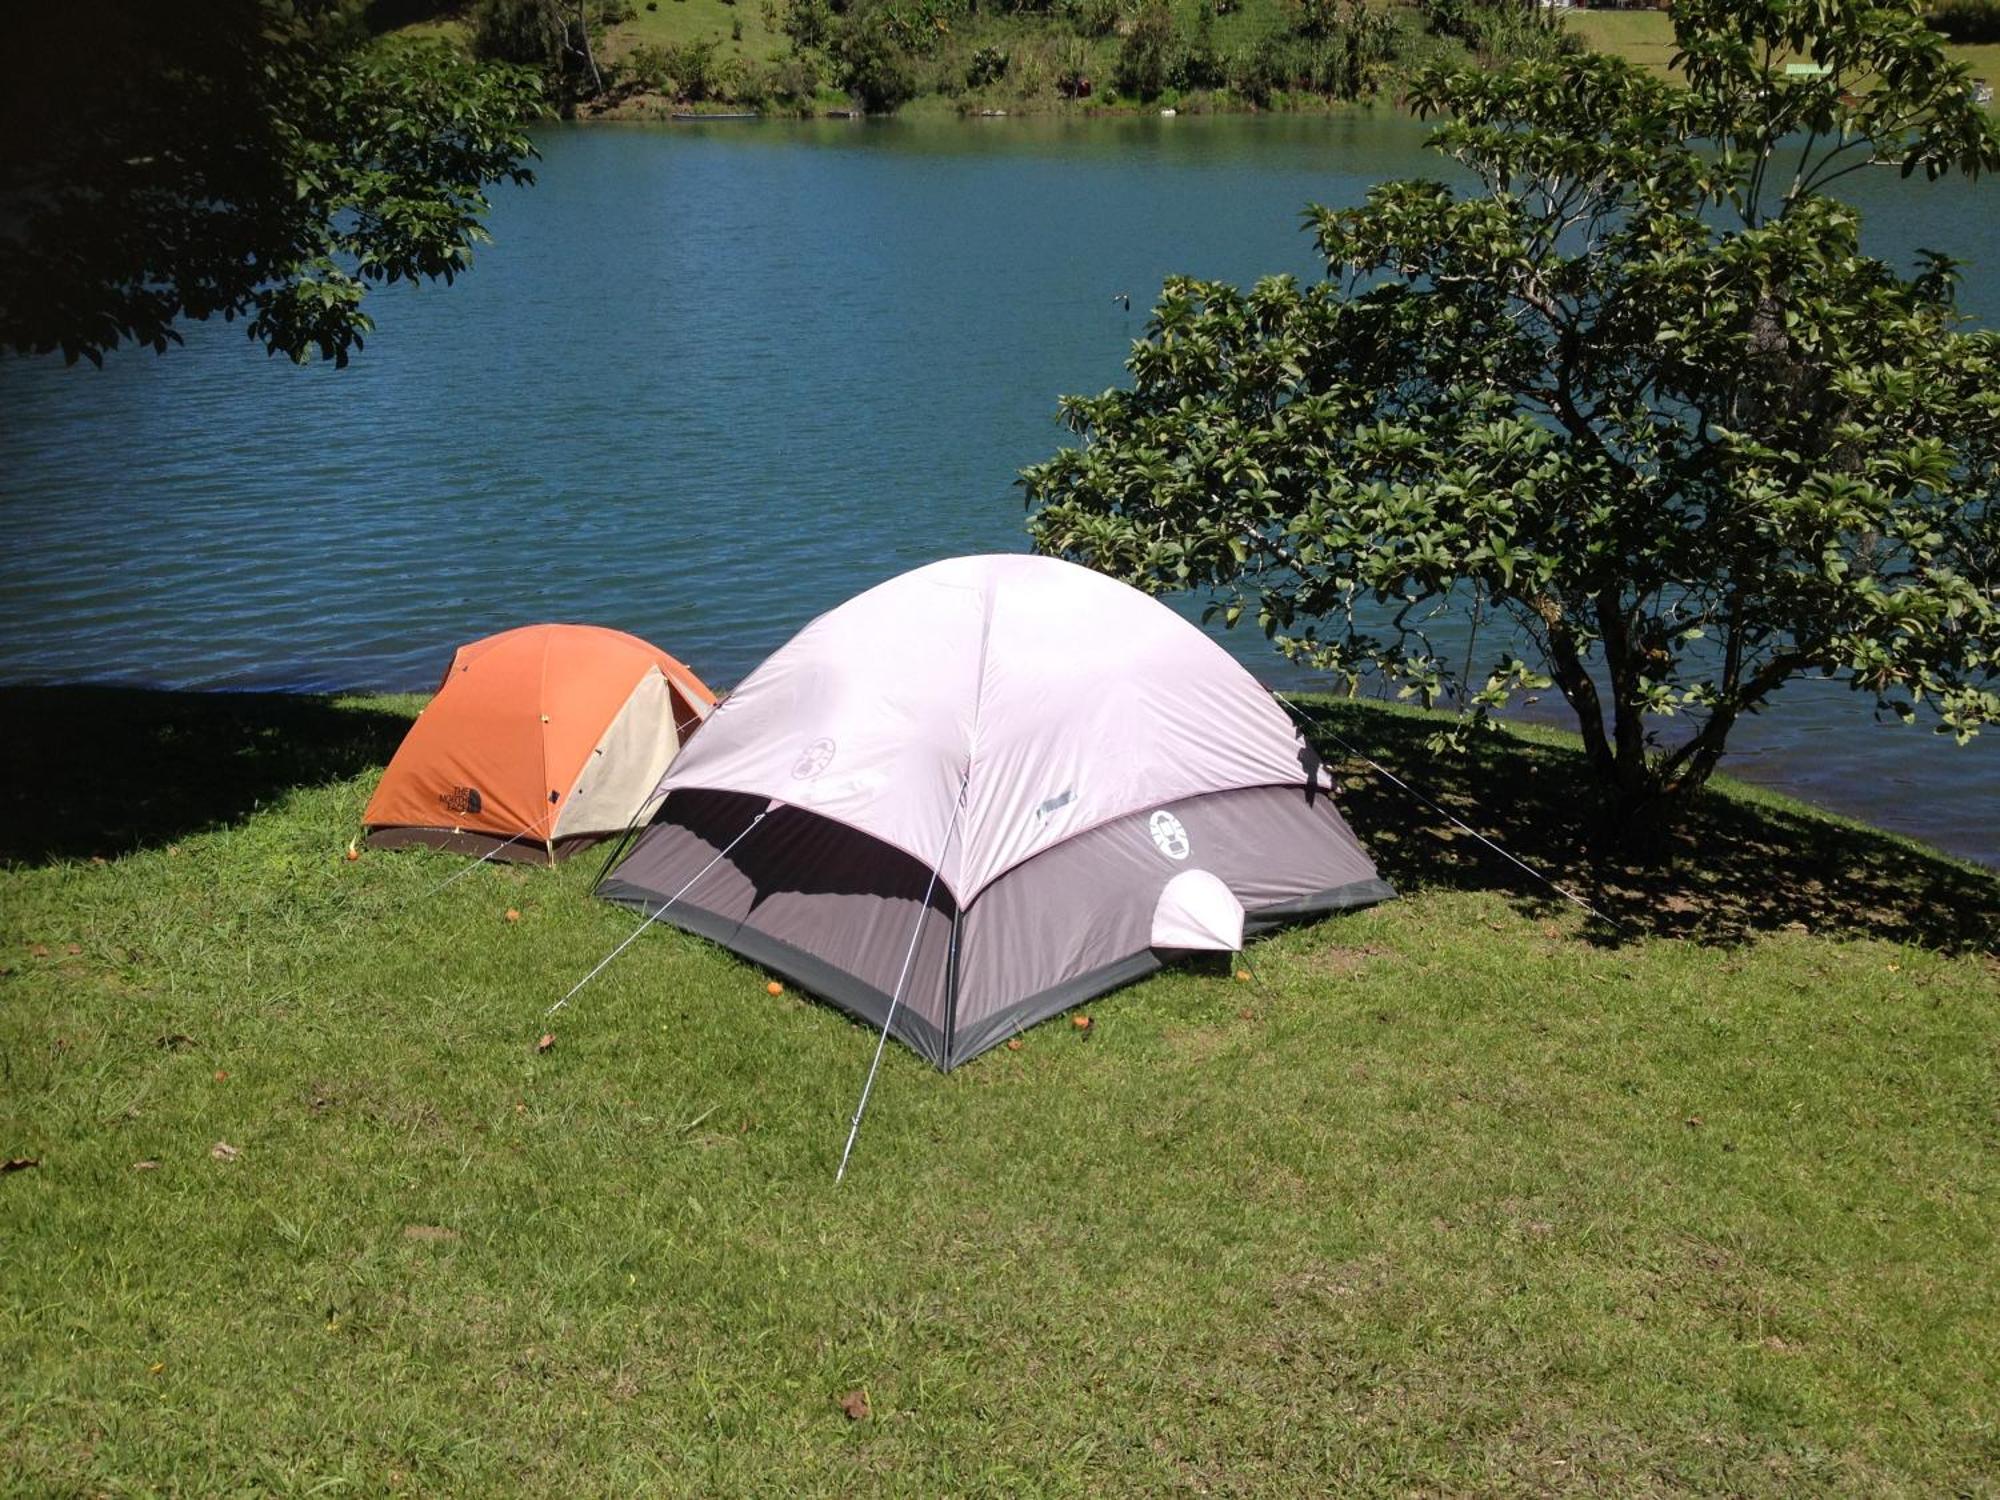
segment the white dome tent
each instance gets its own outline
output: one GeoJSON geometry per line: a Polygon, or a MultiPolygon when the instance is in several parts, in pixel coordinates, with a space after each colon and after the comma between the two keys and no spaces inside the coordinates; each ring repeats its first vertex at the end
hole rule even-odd
{"type": "Polygon", "coordinates": [[[811,622],[721,702],[666,775],[662,808],[599,893],[730,948],[878,1027],[893,1014],[891,1033],[944,1070],[957,1066],[1035,1022],[1153,970],[1179,951],[1235,951],[1247,931],[1393,896],[1334,807],[1319,763],[1279,704],[1214,641],[1157,601],[1093,571],[1044,557],[1004,555],[949,559],[888,580],[811,622]]]}

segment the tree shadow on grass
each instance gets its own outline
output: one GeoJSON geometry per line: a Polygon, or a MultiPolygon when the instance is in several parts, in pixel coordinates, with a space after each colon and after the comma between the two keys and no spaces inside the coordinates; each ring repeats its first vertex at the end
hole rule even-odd
{"type": "MultiPolygon", "coordinates": [[[[1306,706],[1318,721],[1485,836],[1579,895],[1618,924],[1619,933],[1600,932],[1605,941],[1656,935],[1728,944],[1779,929],[1872,936],[1953,952],[1992,951],[2000,939],[2000,873],[1987,872],[1902,838],[1796,808],[1768,794],[1721,786],[1704,795],[1687,820],[1644,859],[1592,858],[1585,850],[1594,815],[1579,749],[1530,741],[1509,733],[1481,737],[1465,755],[1425,748],[1437,722],[1417,714],[1322,700],[1306,706]]],[[[1388,880],[1399,888],[1505,889],[1522,910],[1542,915],[1564,908],[1563,898],[1373,771],[1329,737],[1316,737],[1329,763],[1343,779],[1339,803],[1388,880]]]]}
{"type": "Polygon", "coordinates": [[[328,784],[386,763],[410,725],[402,715],[320,696],[277,693],[178,692],[93,686],[0,687],[0,775],[0,865],[38,864],[61,858],[113,857],[238,821],[291,789],[328,784]]]}

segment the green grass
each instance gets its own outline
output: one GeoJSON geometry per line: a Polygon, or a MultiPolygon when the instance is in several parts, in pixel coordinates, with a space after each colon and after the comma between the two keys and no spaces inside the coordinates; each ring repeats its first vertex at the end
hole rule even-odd
{"type": "Polygon", "coordinates": [[[736,56],[766,62],[786,54],[791,44],[782,32],[768,25],[763,7],[751,0],[730,4],[722,0],[657,0],[658,10],[650,12],[641,7],[634,19],[614,28],[606,52],[611,59],[623,58],[638,47],[680,44],[707,39],[717,43],[717,58],[736,56]],[[732,26],[741,23],[742,40],[732,40],[732,26]]]}
{"type": "Polygon", "coordinates": [[[1670,15],[1656,10],[1573,10],[1563,13],[1569,28],[1592,50],[1613,54],[1660,74],[1670,75],[1675,44],[1670,15]]]}
{"type": "Polygon", "coordinates": [[[1464,763],[1430,760],[1415,717],[1343,705],[1339,731],[1606,904],[1627,934],[1597,929],[1371,778],[1351,774],[1344,805],[1405,899],[1259,943],[1252,985],[1212,969],[1177,970],[1097,1002],[1089,1034],[1055,1022],[947,1077],[891,1048],[847,1185],[831,1175],[873,1038],[707,944],[655,928],[583,994],[538,1055],[544,1010],[634,923],[588,894],[597,864],[481,870],[427,851],[342,858],[370,785],[415,702],[14,691],[0,695],[10,729],[0,931],[0,1156],[39,1159],[0,1180],[0,1490],[11,1493],[1116,1494],[1995,1494],[2000,1465],[2000,970],[1990,952],[2000,895],[1994,876],[1762,794],[1718,795],[1673,874],[1648,880],[1577,864],[1560,738],[1509,734],[1464,763]],[[850,1422],[835,1402],[858,1389],[873,1415],[850,1422]]]}
{"type": "MultiPolygon", "coordinates": [[[[1564,15],[1568,25],[1591,49],[1613,54],[1664,76],[1673,76],[1671,61],[1675,46],[1670,14],[1655,10],[1605,11],[1571,10],[1564,15]]],[[[1947,44],[1943,50],[1950,61],[1969,64],[1975,77],[2000,86],[2000,44],[1947,44]]]]}

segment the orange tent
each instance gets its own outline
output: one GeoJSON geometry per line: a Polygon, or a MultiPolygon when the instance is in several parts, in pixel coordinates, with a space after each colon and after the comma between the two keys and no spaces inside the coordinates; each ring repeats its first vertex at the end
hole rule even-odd
{"type": "Polygon", "coordinates": [[[459,647],[434,698],[418,718],[389,764],[364,814],[370,844],[387,848],[416,843],[506,858],[558,858],[592,841],[619,834],[653,811],[657,786],[683,741],[707,717],[716,697],[685,664],[632,635],[593,626],[546,624],[517,628],[459,647]]]}

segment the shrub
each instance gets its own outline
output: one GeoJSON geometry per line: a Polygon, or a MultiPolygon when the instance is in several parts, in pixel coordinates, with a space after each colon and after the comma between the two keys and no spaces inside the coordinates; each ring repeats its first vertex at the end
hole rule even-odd
{"type": "Polygon", "coordinates": [[[1553,10],[1539,5],[1527,7],[1484,0],[1419,0],[1419,7],[1433,31],[1460,39],[1487,61],[1545,61],[1579,53],[1582,44],[1562,24],[1553,10]]]}
{"type": "Polygon", "coordinates": [[[1114,83],[1120,93],[1139,99],[1156,98],[1173,79],[1180,63],[1180,51],[1174,20],[1164,0],[1150,0],[1136,18],[1121,47],[1114,72],[1114,83]]]}
{"type": "Polygon", "coordinates": [[[808,55],[795,52],[771,65],[765,79],[766,96],[790,107],[799,107],[811,101],[816,95],[822,80],[818,63],[808,55]]]}
{"type": "Polygon", "coordinates": [[[864,23],[845,28],[839,40],[841,84],[870,113],[891,113],[916,95],[918,84],[909,55],[894,43],[881,25],[864,23]]]}
{"type": "Polygon", "coordinates": [[[1072,28],[1082,37],[1095,38],[1107,36],[1117,29],[1123,14],[1122,0],[1070,0],[1066,11],[1072,28]]]}
{"type": "Polygon", "coordinates": [[[825,49],[830,46],[834,33],[834,12],[826,0],[792,0],[784,12],[781,28],[797,49],[825,49]]]}
{"type": "Polygon", "coordinates": [[[1290,49],[1284,38],[1275,34],[1266,34],[1251,49],[1235,57],[1230,72],[1230,86],[1243,99],[1260,108],[1268,106],[1275,94],[1293,88],[1293,80],[1290,68],[1290,49]]]}
{"type": "Polygon", "coordinates": [[[1213,35],[1214,12],[1211,4],[1205,0],[1198,11],[1193,35],[1176,61],[1174,79],[1178,87],[1188,90],[1218,89],[1227,83],[1227,68],[1223,57],[1215,45],[1213,35]]]}
{"type": "Polygon", "coordinates": [[[688,102],[700,102],[721,96],[724,78],[715,58],[717,43],[712,39],[660,45],[646,45],[635,49],[628,60],[632,75],[644,88],[688,102]]]}
{"type": "Polygon", "coordinates": [[[1010,61],[1009,54],[1001,49],[990,45],[979,47],[973,54],[966,71],[967,87],[978,88],[994,83],[1006,75],[1010,61]]]}

